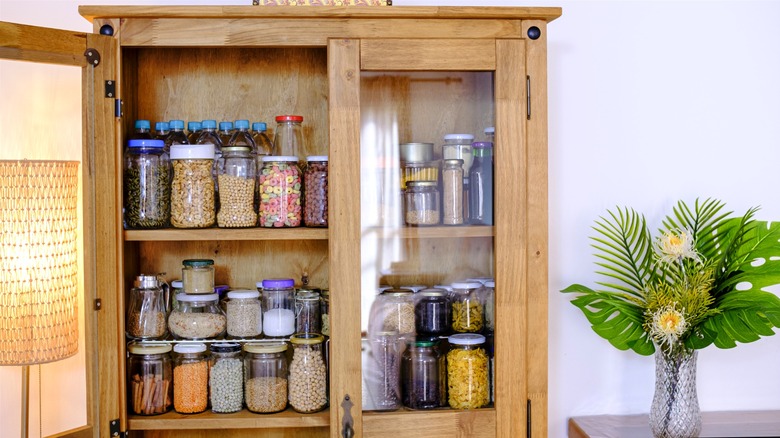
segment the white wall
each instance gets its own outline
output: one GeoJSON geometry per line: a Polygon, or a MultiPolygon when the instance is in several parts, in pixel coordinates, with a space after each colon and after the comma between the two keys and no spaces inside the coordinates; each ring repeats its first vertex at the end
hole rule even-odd
{"type": "MultiPolygon", "coordinates": [[[[549,156],[550,162],[549,423],[550,437],[564,437],[566,420],[571,416],[604,413],[646,413],[652,397],[654,375],[652,358],[617,351],[591,331],[584,317],[559,290],[574,282],[592,284],[596,279],[588,238],[592,221],[607,208],[625,204],[645,213],[654,229],[676,200],[712,196],[723,200],[737,212],[761,204],[760,219],[780,218],[778,165],[780,157],[780,2],[764,1],[503,1],[428,1],[396,0],[395,5],[562,5],[564,16],[549,25],[549,156]]],[[[780,409],[780,335],[730,350],[706,349],[699,356],[699,396],[702,410],[780,409]]],[[[214,0],[181,2],[68,0],[42,2],[0,0],[0,19],[90,32],[91,26],[77,14],[76,4],[183,4],[250,4],[251,0],[222,2],[214,0]]]]}

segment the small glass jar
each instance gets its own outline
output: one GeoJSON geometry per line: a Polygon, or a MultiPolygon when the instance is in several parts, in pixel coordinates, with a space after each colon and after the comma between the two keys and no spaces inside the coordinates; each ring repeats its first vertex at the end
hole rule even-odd
{"type": "Polygon", "coordinates": [[[447,291],[442,289],[430,288],[421,291],[414,296],[415,302],[415,321],[416,333],[419,335],[444,335],[449,333],[450,329],[450,304],[447,291]]]}
{"type": "Polygon", "coordinates": [[[447,355],[447,372],[449,395],[448,399],[451,409],[474,409],[486,406],[489,402],[488,358],[484,348],[485,337],[478,334],[466,333],[449,336],[450,349],[447,355]]]}
{"type": "Polygon", "coordinates": [[[288,397],[288,368],[286,353],[288,348],[286,343],[275,343],[273,344],[244,344],[244,364],[245,380],[244,397],[248,411],[259,413],[269,413],[280,412],[286,408],[288,397]]]}
{"type": "Polygon", "coordinates": [[[128,346],[129,355],[127,369],[128,382],[127,392],[129,409],[131,413],[139,415],[156,415],[168,412],[171,408],[173,396],[173,388],[172,381],[173,377],[171,357],[170,358],[171,344],[137,344],[133,343],[128,346]]]}
{"type": "Polygon", "coordinates": [[[438,183],[433,181],[412,181],[407,183],[407,185],[404,196],[404,208],[405,224],[412,226],[425,226],[436,225],[440,223],[439,192],[437,187],[438,183]]]}
{"type": "Polygon", "coordinates": [[[322,410],[328,403],[327,386],[327,370],[323,355],[323,336],[318,334],[295,334],[290,339],[293,349],[293,356],[290,366],[288,397],[291,407],[298,412],[305,413],[312,413],[322,410]]]}
{"type": "Polygon", "coordinates": [[[366,370],[366,380],[369,387],[368,391],[372,394],[373,404],[372,409],[382,411],[395,410],[401,407],[400,367],[403,345],[397,331],[384,331],[376,334],[371,340],[372,357],[374,361],[373,366],[366,370]]]}
{"type": "Polygon", "coordinates": [[[282,338],[292,335],[295,331],[295,300],[294,279],[265,279],[260,284],[262,288],[263,332],[266,337],[277,338],[282,338]]]}
{"type": "Polygon", "coordinates": [[[447,225],[460,225],[464,223],[463,212],[463,160],[457,159],[444,159],[442,166],[442,224],[447,225]]]}
{"type": "Polygon", "coordinates": [[[447,384],[446,377],[447,372],[445,358],[436,348],[437,342],[433,340],[419,340],[409,343],[402,357],[402,395],[404,406],[411,409],[431,409],[446,406],[446,388],[447,384]]]}
{"type": "Polygon", "coordinates": [[[403,339],[412,338],[415,334],[415,318],[413,296],[412,290],[402,288],[396,289],[389,288],[384,290],[377,296],[372,304],[369,314],[368,331],[369,338],[375,338],[377,333],[394,331],[403,339]]]}
{"type": "Polygon", "coordinates": [[[402,162],[401,167],[401,191],[405,190],[410,182],[429,181],[438,182],[439,164],[437,161],[427,161],[423,162],[402,162]]]}
{"type": "Polygon", "coordinates": [[[228,413],[240,411],[243,406],[243,361],[241,355],[241,346],[237,343],[215,343],[210,346],[209,388],[211,409],[216,413],[228,413]]]}
{"type": "Polygon", "coordinates": [[[451,309],[452,315],[452,330],[461,333],[474,333],[479,332],[483,329],[484,323],[484,306],[480,295],[476,292],[481,286],[480,282],[457,282],[452,284],[453,289],[451,309]]]}
{"type": "Polygon", "coordinates": [[[189,259],[183,261],[182,273],[182,277],[184,292],[188,294],[210,294],[214,293],[214,261],[209,259],[189,259]]]}
{"type": "Polygon", "coordinates": [[[234,338],[242,338],[244,339],[255,338],[261,335],[262,331],[262,308],[260,300],[260,292],[253,290],[235,290],[227,293],[226,311],[227,323],[227,335],[234,338]]]}
{"type": "Polygon", "coordinates": [[[164,140],[142,139],[128,140],[128,146],[124,155],[123,185],[124,193],[124,215],[125,229],[144,229],[163,228],[168,226],[170,221],[170,162],[169,157],[164,148],[165,144],[164,140]]]}
{"type": "Polygon", "coordinates": [[[185,294],[180,294],[176,297],[179,303],[179,307],[171,313],[168,319],[169,330],[176,339],[198,340],[213,339],[221,336],[225,333],[226,325],[226,317],[219,305],[218,294],[193,295],[185,294]]]}
{"type": "Polygon", "coordinates": [[[274,134],[274,139],[273,143],[276,150],[283,155],[292,155],[297,156],[305,150],[303,132],[302,127],[303,117],[298,115],[281,115],[274,117],[277,124],[274,134]]]}
{"type": "Polygon", "coordinates": [[[242,146],[229,146],[222,149],[223,153],[217,164],[217,181],[219,189],[219,211],[217,215],[217,225],[222,228],[238,228],[255,227],[257,223],[257,212],[255,207],[256,163],[250,147],[242,146]]]}
{"type": "Polygon", "coordinates": [[[206,345],[201,343],[183,343],[174,345],[173,392],[173,405],[176,412],[184,414],[188,414],[204,412],[208,407],[209,362],[206,345]]]}
{"type": "Polygon", "coordinates": [[[323,289],[321,292],[320,304],[321,314],[321,331],[324,336],[330,336],[330,302],[329,289],[323,289]]]}
{"type": "Polygon", "coordinates": [[[173,176],[171,184],[171,224],[177,228],[200,228],[211,227],[215,221],[215,185],[214,176],[212,172],[215,154],[215,146],[211,144],[199,144],[195,145],[171,145],[171,157],[173,172],[173,176]]]}
{"type": "Polygon", "coordinates": [[[309,156],[307,159],[307,164],[304,175],[305,202],[304,219],[304,224],[308,227],[328,227],[328,156],[309,156]]]}
{"type": "Polygon", "coordinates": [[[134,286],[131,290],[126,315],[126,335],[131,338],[147,340],[164,338],[167,334],[167,305],[164,289],[160,284],[157,276],[140,274],[134,281],[134,286]]]}
{"type": "Polygon", "coordinates": [[[493,214],[494,200],[493,195],[494,187],[493,164],[493,144],[489,142],[476,142],[472,143],[474,158],[469,174],[470,186],[469,191],[470,223],[474,225],[493,225],[493,214]]]}
{"type": "Polygon", "coordinates": [[[486,127],[483,131],[484,134],[487,141],[492,143],[495,144],[495,127],[486,127]]]}
{"type": "Polygon", "coordinates": [[[310,290],[304,290],[297,293],[295,299],[296,325],[295,333],[321,333],[320,293],[310,290]]]}
{"type": "Polygon", "coordinates": [[[262,156],[263,167],[258,173],[259,211],[259,226],[264,227],[297,227],[301,225],[302,217],[302,177],[297,156],[262,156]]]}
{"type": "Polygon", "coordinates": [[[474,140],[474,135],[468,134],[456,134],[446,134],[444,137],[444,143],[442,146],[442,158],[446,160],[449,159],[459,159],[463,161],[462,167],[465,175],[467,175],[471,167],[473,155],[472,152],[472,143],[474,140]]]}

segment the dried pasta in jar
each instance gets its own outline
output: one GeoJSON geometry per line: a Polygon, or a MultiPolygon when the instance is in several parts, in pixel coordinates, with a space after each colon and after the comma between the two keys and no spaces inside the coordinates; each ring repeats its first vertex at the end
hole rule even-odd
{"type": "Polygon", "coordinates": [[[468,333],[449,336],[451,348],[447,355],[448,399],[450,407],[456,409],[474,409],[486,406],[489,402],[488,358],[484,348],[485,336],[468,333]]]}

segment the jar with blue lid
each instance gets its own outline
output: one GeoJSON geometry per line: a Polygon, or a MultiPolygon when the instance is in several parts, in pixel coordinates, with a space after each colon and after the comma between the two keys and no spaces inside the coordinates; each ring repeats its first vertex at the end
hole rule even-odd
{"type": "Polygon", "coordinates": [[[124,221],[126,229],[151,229],[168,227],[170,219],[170,178],[171,174],[169,157],[164,148],[165,144],[163,140],[149,139],[133,139],[128,141],[124,156],[123,184],[124,204],[124,221]]]}

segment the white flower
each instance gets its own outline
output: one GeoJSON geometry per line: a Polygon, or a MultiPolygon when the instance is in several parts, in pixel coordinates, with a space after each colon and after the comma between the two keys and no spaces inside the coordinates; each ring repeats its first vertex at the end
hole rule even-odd
{"type": "Polygon", "coordinates": [[[661,261],[670,264],[676,264],[686,258],[688,258],[700,263],[702,262],[701,257],[695,249],[692,233],[686,230],[679,230],[676,232],[672,231],[666,232],[656,241],[655,247],[661,261]]]}
{"type": "Polygon", "coordinates": [[[658,344],[662,345],[666,344],[670,348],[675,344],[688,328],[684,313],[676,310],[673,304],[659,309],[653,315],[653,320],[650,334],[655,339],[658,344]]]}

